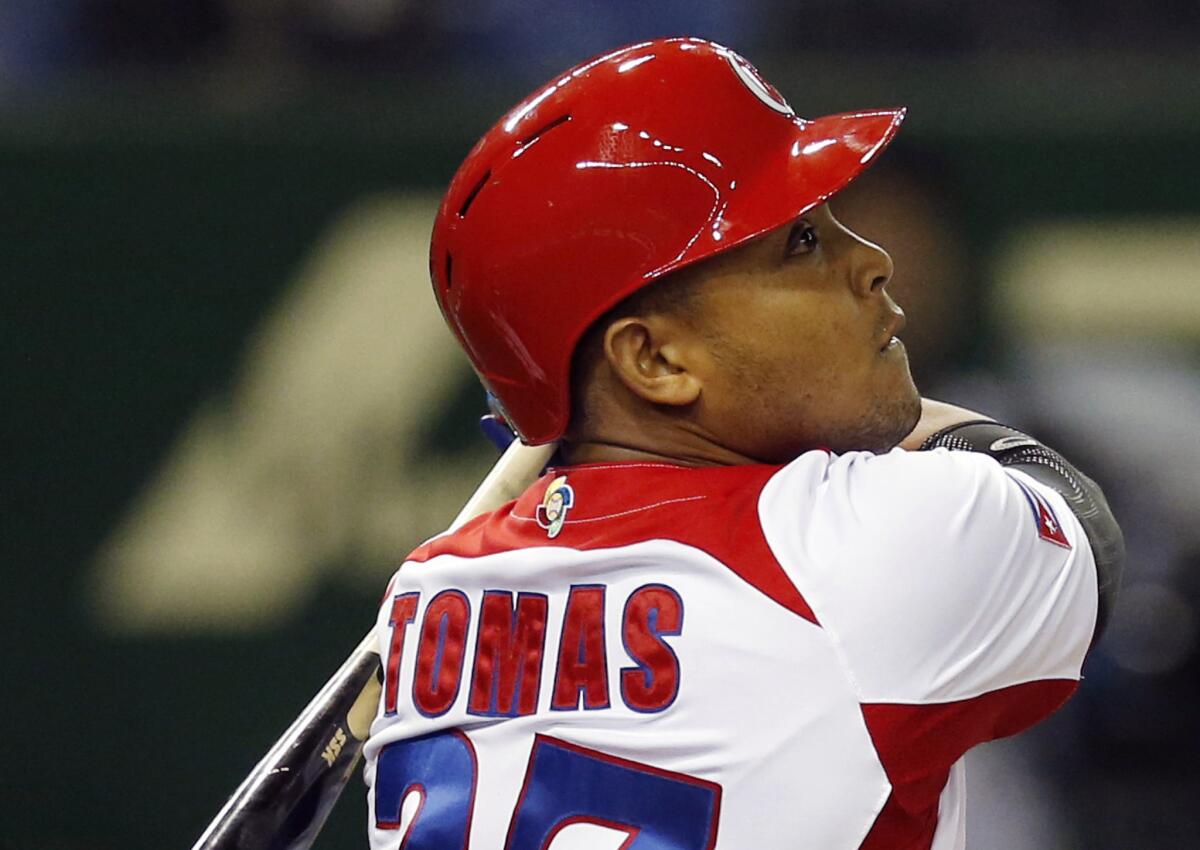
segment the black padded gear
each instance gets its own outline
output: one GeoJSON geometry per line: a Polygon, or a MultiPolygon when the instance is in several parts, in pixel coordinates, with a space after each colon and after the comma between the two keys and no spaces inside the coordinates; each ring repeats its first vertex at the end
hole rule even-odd
{"type": "Polygon", "coordinates": [[[1123,536],[1100,487],[1056,452],[1020,431],[989,420],[978,420],[951,426],[929,437],[921,446],[921,451],[942,447],[953,450],[972,451],[989,455],[1005,466],[1013,466],[1060,493],[1083,527],[1093,554],[1098,575],[1099,607],[1094,640],[1100,636],[1115,604],[1125,560],[1123,536]]]}

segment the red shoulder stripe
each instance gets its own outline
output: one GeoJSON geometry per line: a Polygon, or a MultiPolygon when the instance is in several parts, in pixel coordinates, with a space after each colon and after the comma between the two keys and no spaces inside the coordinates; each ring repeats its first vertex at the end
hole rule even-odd
{"type": "Polygon", "coordinates": [[[433,539],[414,551],[406,561],[422,562],[443,554],[474,558],[521,548],[557,546],[581,550],[618,547],[650,540],[672,540],[704,551],[777,603],[816,625],[815,614],[773,555],[763,533],[758,513],[759,496],[767,481],[778,471],[778,467],[758,465],[700,468],[631,463],[558,468],[537,481],[518,500],[470,522],[456,532],[433,539]],[[549,483],[564,474],[573,489],[574,502],[561,530],[552,539],[538,524],[536,510],[549,483]]]}

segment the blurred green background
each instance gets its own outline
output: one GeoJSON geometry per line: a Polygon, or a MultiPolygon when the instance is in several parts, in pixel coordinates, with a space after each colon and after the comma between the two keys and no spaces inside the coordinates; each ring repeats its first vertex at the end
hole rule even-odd
{"type": "MultiPolygon", "coordinates": [[[[979,756],[969,826],[972,848],[1192,847],[1198,816],[1197,626],[1200,495],[1200,16],[1190,4],[1165,3],[1131,14],[1121,3],[1013,3],[1000,10],[955,2],[745,3],[466,2],[453,9],[386,0],[11,3],[0,10],[0,344],[6,405],[2,536],[5,599],[0,653],[6,764],[0,779],[0,846],[53,850],[188,847],[233,788],[367,629],[390,572],[411,546],[440,529],[491,463],[475,424],[484,399],[439,321],[425,278],[424,253],[435,199],[472,143],[504,109],[561,67],[627,40],[684,32],[722,40],[749,56],[803,115],[905,103],[911,112],[897,145],[834,209],[897,257],[896,297],[908,308],[913,367],[925,392],[976,406],[1054,441],[1105,484],[1130,539],[1129,588],[1118,620],[1090,662],[1080,698],[1033,734],[979,756]]],[[[365,846],[363,788],[355,779],[316,847],[365,846]]]]}

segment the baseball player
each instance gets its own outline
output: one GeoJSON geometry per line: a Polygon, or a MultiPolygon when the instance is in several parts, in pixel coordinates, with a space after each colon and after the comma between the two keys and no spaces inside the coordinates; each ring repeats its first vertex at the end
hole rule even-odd
{"type": "Polygon", "coordinates": [[[743,57],[712,42],[681,37],[628,46],[566,71],[504,116],[471,151],[448,189],[433,231],[430,268],[442,312],[507,421],[527,445],[560,440],[562,460],[514,502],[417,548],[393,577],[377,619],[386,680],[366,750],[370,839],[372,848],[552,850],[963,848],[963,755],[978,743],[1019,732],[1055,711],[1077,688],[1082,663],[1112,604],[1124,553],[1120,533],[1097,486],[1038,440],[974,413],[919,398],[899,334],[904,316],[885,290],[893,268],[887,253],[840,225],[826,204],[890,143],[905,114],[897,108],[803,120],[743,57]]]}

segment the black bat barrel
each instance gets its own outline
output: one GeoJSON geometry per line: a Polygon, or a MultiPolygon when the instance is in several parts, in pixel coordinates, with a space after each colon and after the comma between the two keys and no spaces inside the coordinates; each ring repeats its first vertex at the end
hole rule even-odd
{"type": "Polygon", "coordinates": [[[308,850],[357,765],[378,696],[381,668],[379,656],[365,647],[370,643],[366,640],[327,683],[237,789],[191,850],[308,850]]]}

